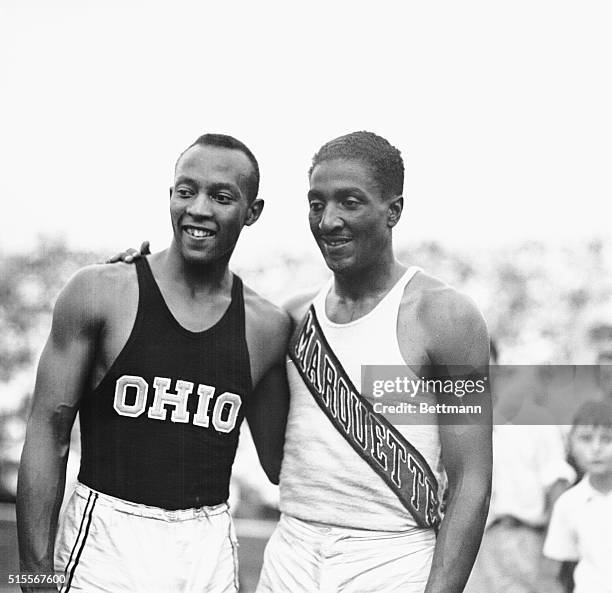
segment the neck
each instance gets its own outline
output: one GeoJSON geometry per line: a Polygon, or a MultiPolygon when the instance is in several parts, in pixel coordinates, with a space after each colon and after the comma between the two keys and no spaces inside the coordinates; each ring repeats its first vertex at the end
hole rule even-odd
{"type": "Polygon", "coordinates": [[[406,270],[405,266],[398,262],[391,253],[389,257],[378,260],[370,266],[351,273],[334,273],[334,291],[339,297],[347,300],[356,301],[373,296],[377,296],[387,291],[396,283],[406,270]]]}
{"type": "Polygon", "coordinates": [[[231,283],[231,274],[228,267],[230,255],[206,264],[193,263],[186,260],[173,242],[169,248],[160,254],[160,266],[167,277],[174,283],[181,284],[192,291],[201,292],[205,291],[212,292],[219,290],[231,283]]]}
{"type": "Polygon", "coordinates": [[[589,481],[592,487],[596,490],[605,494],[612,491],[612,471],[607,473],[598,474],[594,475],[594,474],[589,475],[589,481]]]}

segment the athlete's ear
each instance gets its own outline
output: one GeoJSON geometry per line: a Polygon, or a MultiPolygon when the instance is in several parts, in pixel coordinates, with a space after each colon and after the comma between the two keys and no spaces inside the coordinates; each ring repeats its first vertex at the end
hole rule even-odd
{"type": "Polygon", "coordinates": [[[263,210],[264,206],[264,199],[255,199],[249,206],[245,223],[246,226],[249,226],[255,223],[259,218],[263,210]]]}
{"type": "Polygon", "coordinates": [[[169,195],[170,199],[172,199],[173,193],[173,186],[170,186],[169,189],[169,195]]]}
{"type": "Polygon", "coordinates": [[[388,226],[392,228],[395,226],[400,219],[403,209],[403,196],[397,196],[390,199],[388,206],[388,226]]]}

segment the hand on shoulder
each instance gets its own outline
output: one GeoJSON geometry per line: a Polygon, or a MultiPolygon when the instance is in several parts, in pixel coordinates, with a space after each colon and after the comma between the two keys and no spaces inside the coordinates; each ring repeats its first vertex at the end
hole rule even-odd
{"type": "Polygon", "coordinates": [[[133,248],[128,248],[121,252],[115,254],[107,259],[105,263],[109,264],[121,262],[127,263],[131,263],[143,256],[151,254],[149,241],[144,241],[141,245],[140,250],[133,248]]]}

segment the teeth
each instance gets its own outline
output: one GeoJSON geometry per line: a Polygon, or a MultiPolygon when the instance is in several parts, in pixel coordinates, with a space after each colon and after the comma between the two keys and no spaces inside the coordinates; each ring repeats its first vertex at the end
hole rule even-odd
{"type": "Polygon", "coordinates": [[[331,246],[337,246],[342,245],[348,242],[350,240],[348,239],[343,239],[329,240],[328,238],[327,243],[331,246]]]}
{"type": "Polygon", "coordinates": [[[194,228],[190,227],[186,227],[185,232],[186,230],[186,233],[195,238],[201,238],[208,237],[213,235],[213,232],[207,230],[194,228]]]}

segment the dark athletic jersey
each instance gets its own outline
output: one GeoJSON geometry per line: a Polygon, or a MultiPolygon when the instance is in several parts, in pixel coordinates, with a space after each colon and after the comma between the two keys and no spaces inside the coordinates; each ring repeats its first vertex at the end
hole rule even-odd
{"type": "Polygon", "coordinates": [[[139,301],[136,319],[130,336],[123,349],[99,385],[85,394],[80,405],[82,455],[79,480],[93,489],[126,500],[171,510],[219,504],[228,498],[229,481],[245,407],[252,390],[250,363],[245,334],[245,314],[241,279],[234,275],[231,303],[222,318],[212,327],[202,332],[191,332],[178,323],[166,305],[146,259],[141,257],[136,264],[139,288],[139,301]]]}

